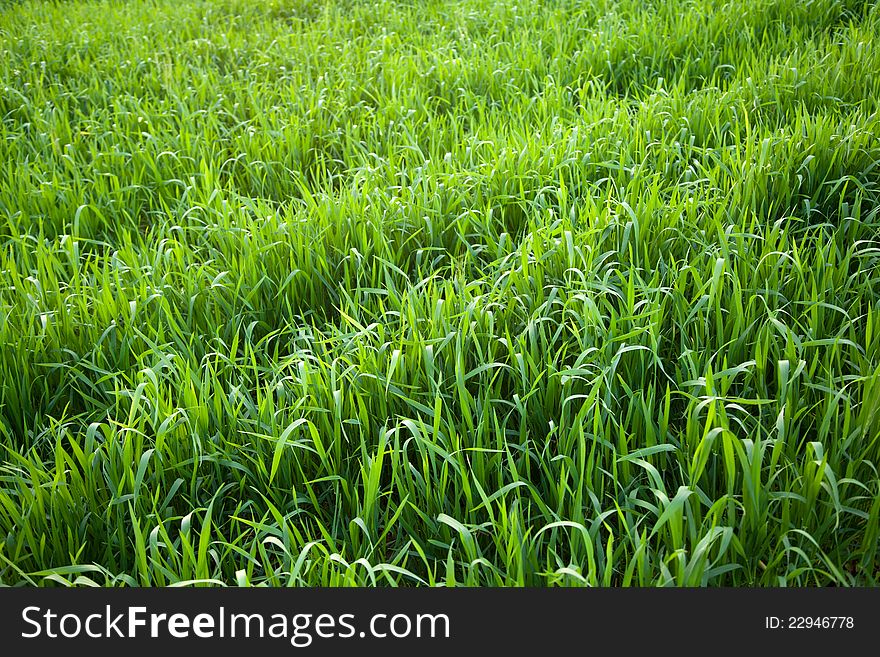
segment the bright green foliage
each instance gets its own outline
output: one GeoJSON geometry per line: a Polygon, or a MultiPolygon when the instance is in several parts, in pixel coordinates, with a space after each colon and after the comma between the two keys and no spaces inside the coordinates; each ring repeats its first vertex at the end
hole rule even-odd
{"type": "Polygon", "coordinates": [[[3,0],[0,13],[0,578],[3,584],[452,585],[877,585],[880,575],[880,7],[855,0],[156,0],[61,2],[3,0]]]}

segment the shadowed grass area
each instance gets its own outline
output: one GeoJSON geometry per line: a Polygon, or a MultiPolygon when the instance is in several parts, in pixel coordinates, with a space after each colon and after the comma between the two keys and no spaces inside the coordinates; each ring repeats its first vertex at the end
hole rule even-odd
{"type": "Polygon", "coordinates": [[[877,3],[836,0],[452,0],[448,2],[329,0],[135,0],[128,2],[0,2],[0,583],[8,585],[402,585],[811,586],[880,584],[880,13],[877,3]]]}

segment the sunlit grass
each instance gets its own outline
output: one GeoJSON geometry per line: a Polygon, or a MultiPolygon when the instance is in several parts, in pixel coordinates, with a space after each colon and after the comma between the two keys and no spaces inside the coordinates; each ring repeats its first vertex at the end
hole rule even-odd
{"type": "Polygon", "coordinates": [[[837,0],[478,0],[424,1],[290,0],[1,2],[0,22],[0,583],[134,585],[221,583],[229,585],[877,585],[880,578],[880,12],[875,3],[837,0]]]}

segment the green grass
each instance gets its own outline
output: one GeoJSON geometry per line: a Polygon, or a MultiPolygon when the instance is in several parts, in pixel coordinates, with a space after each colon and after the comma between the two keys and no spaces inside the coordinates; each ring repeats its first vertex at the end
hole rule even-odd
{"type": "Polygon", "coordinates": [[[764,586],[877,585],[880,580],[880,7],[871,1],[805,0],[271,0],[63,2],[0,2],[0,583],[8,585],[459,585],[764,586]]]}

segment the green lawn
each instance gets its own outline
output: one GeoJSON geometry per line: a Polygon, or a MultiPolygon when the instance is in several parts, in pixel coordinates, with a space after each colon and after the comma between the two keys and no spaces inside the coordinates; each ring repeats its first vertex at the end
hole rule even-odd
{"type": "Polygon", "coordinates": [[[875,2],[828,0],[155,0],[63,2],[0,0],[0,584],[457,585],[764,586],[877,585],[880,575],[880,8],[875,2]]]}

